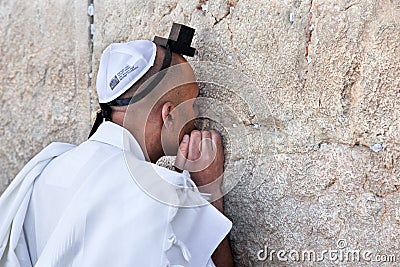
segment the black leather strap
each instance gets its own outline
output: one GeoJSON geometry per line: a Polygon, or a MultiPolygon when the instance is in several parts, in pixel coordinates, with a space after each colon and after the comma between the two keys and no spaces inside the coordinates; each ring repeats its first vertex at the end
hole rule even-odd
{"type": "Polygon", "coordinates": [[[111,106],[110,106],[107,104],[100,103],[101,110],[100,110],[97,112],[95,121],[93,125],[90,133],[88,138],[90,138],[97,130],[101,123],[102,123],[105,121],[111,121],[111,117],[112,111],[111,106]]]}
{"type": "Polygon", "coordinates": [[[96,132],[101,123],[105,121],[111,121],[111,115],[112,111],[111,106],[126,106],[133,103],[137,102],[142,99],[152,91],[161,81],[165,76],[168,68],[171,64],[172,56],[172,52],[167,44],[165,48],[166,51],[162,66],[160,70],[146,87],[141,91],[137,94],[130,98],[121,99],[117,99],[112,101],[108,103],[100,103],[101,110],[97,112],[96,119],[93,125],[90,133],[89,138],[96,132]]]}

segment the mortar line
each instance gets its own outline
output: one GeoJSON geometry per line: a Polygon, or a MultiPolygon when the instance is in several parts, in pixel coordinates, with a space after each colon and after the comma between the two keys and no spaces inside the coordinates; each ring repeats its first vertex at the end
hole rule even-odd
{"type": "Polygon", "coordinates": [[[93,94],[92,80],[93,74],[93,57],[94,35],[94,11],[93,13],[89,13],[90,9],[94,10],[94,0],[88,0],[87,13],[88,18],[89,22],[88,33],[89,58],[88,59],[89,70],[88,77],[88,85],[87,89],[89,96],[89,127],[91,127],[91,122],[93,110],[93,101],[94,103],[93,94]]]}

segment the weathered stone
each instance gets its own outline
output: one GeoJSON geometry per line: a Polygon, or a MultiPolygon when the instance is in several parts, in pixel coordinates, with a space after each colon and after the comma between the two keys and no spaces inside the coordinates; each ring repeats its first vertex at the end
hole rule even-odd
{"type": "MultiPolygon", "coordinates": [[[[280,261],[275,253],[273,259],[259,260],[257,253],[266,246],[271,250],[314,251],[320,258],[324,250],[345,252],[350,250],[371,251],[373,255],[396,255],[399,262],[400,182],[400,0],[337,1],[315,0],[300,1],[212,0],[156,0],[101,1],[95,1],[94,25],[93,73],[97,72],[101,52],[109,43],[143,38],[151,39],[156,35],[166,37],[173,21],[197,28],[193,44],[198,50],[194,59],[189,59],[194,66],[204,97],[214,99],[202,107],[215,120],[205,121],[202,127],[215,127],[223,133],[227,151],[225,190],[232,189],[226,197],[226,212],[234,223],[231,236],[237,266],[331,266],[336,265],[359,266],[382,266],[377,262],[335,260],[326,255],[324,261],[280,261]]],[[[86,91],[88,79],[85,75],[90,67],[84,5],[74,2],[74,12],[65,16],[53,16],[53,12],[71,5],[65,1],[54,3],[10,3],[2,1],[0,15],[3,23],[0,27],[3,40],[25,40],[21,42],[12,41],[1,44],[2,85],[0,95],[3,104],[0,130],[3,135],[0,166],[6,174],[0,177],[4,182],[37,151],[51,140],[62,140],[77,143],[86,137],[91,109],[86,91]],[[76,26],[62,27],[49,24],[56,18],[63,24],[76,26]],[[67,87],[76,89],[70,97],[62,92],[67,87]],[[35,115],[38,103],[42,108],[44,115],[35,115]],[[27,32],[32,33],[31,39],[26,37],[27,32]],[[79,40],[66,44],[65,40],[79,40]],[[26,110],[22,116],[17,110],[26,110]],[[63,112],[70,107],[68,116],[63,112]]],[[[170,165],[173,159],[162,159],[161,164],[170,165]]]]}
{"type": "Polygon", "coordinates": [[[89,57],[87,3],[80,1],[0,1],[0,34],[2,41],[0,48],[0,99],[2,104],[0,108],[0,133],[1,137],[0,162],[1,171],[0,176],[0,192],[29,159],[51,142],[56,141],[75,143],[83,141],[89,132],[90,118],[90,110],[88,89],[89,57]]]}

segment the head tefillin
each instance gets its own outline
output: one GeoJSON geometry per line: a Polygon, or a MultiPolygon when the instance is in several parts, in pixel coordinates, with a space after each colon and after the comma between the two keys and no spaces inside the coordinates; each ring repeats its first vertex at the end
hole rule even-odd
{"type": "Polygon", "coordinates": [[[175,53],[192,57],[194,56],[196,49],[190,46],[194,35],[195,29],[189,27],[181,24],[173,23],[170,33],[169,38],[167,39],[157,36],[155,36],[153,42],[165,48],[169,47],[170,51],[175,53]]]}
{"type": "Polygon", "coordinates": [[[130,98],[116,99],[108,103],[100,103],[101,110],[97,114],[95,122],[90,133],[89,138],[97,129],[103,121],[111,121],[111,112],[112,114],[111,106],[126,106],[139,101],[147,95],[159,84],[166,74],[168,68],[170,67],[172,58],[172,52],[182,55],[193,57],[196,51],[196,49],[190,46],[195,32],[195,29],[189,27],[178,23],[173,23],[168,39],[157,36],[154,37],[153,42],[165,49],[165,56],[163,60],[162,66],[159,71],[146,86],[144,89],[130,98]]]}
{"type": "Polygon", "coordinates": [[[173,23],[170,34],[168,39],[157,36],[155,36],[153,42],[158,45],[165,49],[165,56],[163,60],[162,66],[158,73],[154,76],[149,84],[142,90],[131,98],[117,99],[107,104],[110,106],[125,106],[137,102],[143,98],[148,94],[159,84],[166,74],[167,72],[165,69],[169,68],[171,64],[172,52],[182,55],[193,57],[195,53],[196,49],[190,46],[194,35],[195,29],[189,27],[181,24],[173,23]]]}

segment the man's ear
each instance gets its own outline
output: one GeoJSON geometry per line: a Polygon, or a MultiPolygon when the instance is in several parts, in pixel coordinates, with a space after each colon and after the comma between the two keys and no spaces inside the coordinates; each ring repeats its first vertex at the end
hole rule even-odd
{"type": "Polygon", "coordinates": [[[174,104],[171,102],[165,102],[162,107],[161,114],[163,122],[163,123],[167,128],[171,126],[174,118],[172,114],[171,114],[173,109],[175,108],[174,104]]]}

